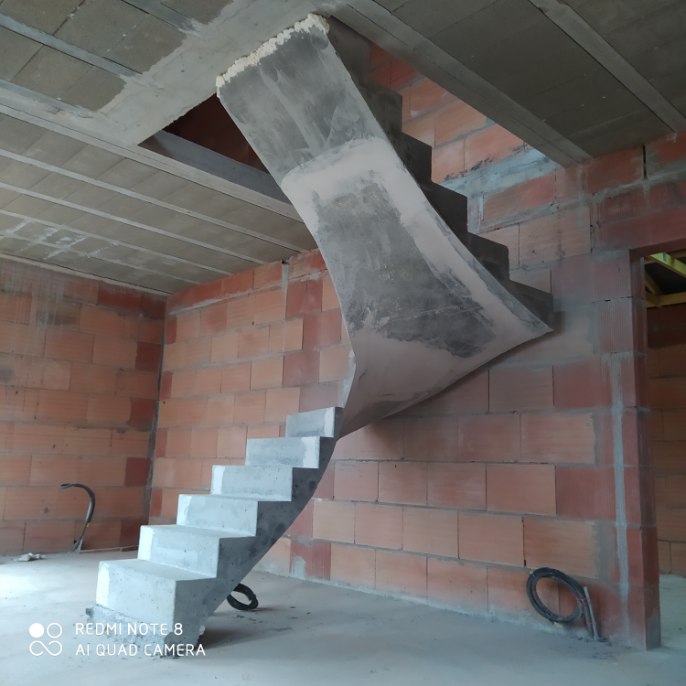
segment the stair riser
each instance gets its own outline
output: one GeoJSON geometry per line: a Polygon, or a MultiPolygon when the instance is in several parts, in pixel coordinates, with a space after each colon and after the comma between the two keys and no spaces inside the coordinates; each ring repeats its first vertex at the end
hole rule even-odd
{"type": "Polygon", "coordinates": [[[228,498],[219,496],[191,495],[180,495],[177,514],[177,524],[188,526],[228,531],[245,535],[254,535],[257,518],[257,502],[248,500],[232,500],[228,498]]]}
{"type": "Polygon", "coordinates": [[[293,502],[264,502],[259,504],[255,535],[250,537],[222,537],[218,531],[216,538],[163,526],[142,527],[138,557],[159,564],[169,565],[193,572],[210,576],[225,577],[238,583],[242,577],[235,577],[236,569],[258,558],[278,540],[295,520],[314,492],[317,483],[316,479],[304,479],[298,484],[293,502]]]}
{"type": "Polygon", "coordinates": [[[422,191],[431,205],[443,220],[453,231],[460,239],[468,230],[467,199],[463,196],[453,192],[446,188],[437,184],[432,183],[426,184],[422,183],[420,186],[422,191]]]}
{"type": "Polygon", "coordinates": [[[415,179],[420,182],[430,182],[432,175],[432,161],[433,151],[432,147],[405,134],[391,134],[389,139],[397,154],[415,179]]]}
{"type": "Polygon", "coordinates": [[[168,533],[159,529],[152,532],[141,531],[141,538],[138,557],[155,563],[169,565],[208,576],[219,577],[234,571],[237,565],[241,566],[256,555],[256,541],[254,537],[223,539],[219,537],[213,538],[203,535],[181,534],[172,531],[168,533]]]}
{"type": "Polygon", "coordinates": [[[157,577],[143,573],[132,573],[129,568],[121,569],[103,562],[99,570],[96,598],[96,603],[105,607],[114,608],[121,614],[150,623],[173,623],[175,610],[176,581],[157,577]]]}
{"type": "Polygon", "coordinates": [[[327,409],[298,413],[293,415],[289,415],[286,420],[286,430],[285,435],[288,437],[304,437],[308,436],[323,437],[334,437],[337,435],[342,413],[342,408],[325,408],[327,409]]]}
{"type": "Polygon", "coordinates": [[[320,465],[320,452],[324,451],[325,455],[333,440],[319,437],[300,437],[295,438],[253,439],[248,440],[246,452],[246,465],[284,465],[294,467],[310,468],[317,469],[320,465]]]}
{"type": "Polygon", "coordinates": [[[289,467],[271,467],[213,466],[211,492],[213,494],[260,500],[291,500],[293,484],[293,470],[289,467]]]}

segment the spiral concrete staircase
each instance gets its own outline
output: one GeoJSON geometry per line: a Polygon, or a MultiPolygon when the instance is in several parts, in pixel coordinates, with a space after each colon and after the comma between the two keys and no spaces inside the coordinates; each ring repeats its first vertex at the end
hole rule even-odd
{"type": "Polygon", "coordinates": [[[507,248],[466,231],[466,198],[431,182],[431,148],[401,133],[401,100],[397,94],[379,88],[368,79],[368,43],[337,22],[311,15],[233,65],[217,82],[221,101],[300,214],[317,241],[337,291],[353,354],[341,398],[341,406],[288,416],[284,438],[248,439],[245,466],[214,466],[210,495],[180,495],[176,525],[142,527],[138,559],[100,563],[94,621],[182,624],[182,633],[140,637],[143,642],[196,644],[208,617],[287,529],[309,501],[328,464],[338,438],[432,396],[490,360],[549,331],[550,296],[510,281],[507,248]]]}

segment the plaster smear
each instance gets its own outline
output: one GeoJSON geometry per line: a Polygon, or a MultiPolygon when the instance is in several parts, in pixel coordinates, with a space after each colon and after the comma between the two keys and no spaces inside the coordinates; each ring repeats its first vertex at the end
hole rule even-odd
{"type": "Polygon", "coordinates": [[[307,33],[314,29],[319,30],[326,35],[329,31],[329,24],[322,16],[310,13],[305,19],[278,34],[264,43],[256,50],[250,54],[237,60],[223,75],[217,77],[216,82],[217,89],[221,87],[238,74],[250,67],[256,66],[267,56],[276,52],[278,48],[286,42],[296,33],[307,33]]]}

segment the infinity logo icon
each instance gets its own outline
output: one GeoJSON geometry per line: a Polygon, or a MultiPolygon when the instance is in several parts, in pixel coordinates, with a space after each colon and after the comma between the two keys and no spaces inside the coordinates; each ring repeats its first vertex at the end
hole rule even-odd
{"type": "Polygon", "coordinates": [[[39,656],[46,654],[53,656],[57,656],[62,653],[63,647],[59,639],[63,633],[63,629],[61,625],[53,622],[46,625],[35,623],[31,624],[28,630],[29,635],[36,640],[32,641],[29,646],[30,653],[35,656],[39,656]],[[39,639],[54,639],[52,640],[37,640],[39,639]]]}

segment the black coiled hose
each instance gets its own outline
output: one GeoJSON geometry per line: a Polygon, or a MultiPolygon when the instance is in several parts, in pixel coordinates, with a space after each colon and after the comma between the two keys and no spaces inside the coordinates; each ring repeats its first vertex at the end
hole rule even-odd
{"type": "Polygon", "coordinates": [[[229,605],[235,609],[243,611],[252,611],[258,608],[259,603],[256,594],[246,585],[239,583],[227,598],[229,605]],[[244,603],[233,597],[232,593],[239,593],[243,595],[248,599],[249,603],[244,603]]]}
{"type": "Polygon", "coordinates": [[[527,579],[526,589],[529,600],[536,611],[552,623],[569,624],[573,623],[583,616],[587,629],[594,640],[602,640],[599,635],[587,589],[574,579],[563,572],[554,568],[542,567],[533,571],[527,579]],[[537,592],[537,585],[540,579],[551,578],[568,588],[576,600],[577,604],[574,610],[567,615],[559,615],[550,610],[542,601],[537,592]]]}

